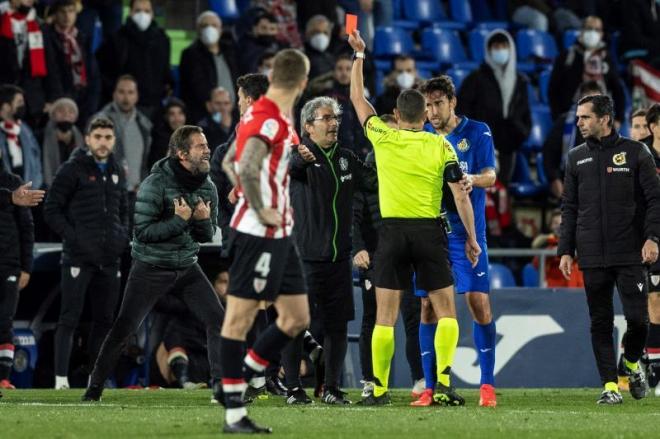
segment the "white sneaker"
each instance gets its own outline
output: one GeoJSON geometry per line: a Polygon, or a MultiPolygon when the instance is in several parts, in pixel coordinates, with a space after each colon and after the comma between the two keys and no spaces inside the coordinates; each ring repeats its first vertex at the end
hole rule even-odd
{"type": "Polygon", "coordinates": [[[414,384],[411,391],[413,399],[414,398],[419,398],[426,388],[425,385],[425,380],[426,379],[422,378],[418,380],[414,382],[414,384]]]}
{"type": "Polygon", "coordinates": [[[362,381],[360,381],[363,385],[363,389],[361,394],[362,398],[367,398],[371,395],[373,394],[374,390],[375,383],[371,381],[360,380],[362,381]]]}
{"type": "Polygon", "coordinates": [[[55,389],[58,390],[66,390],[70,389],[69,383],[68,381],[68,377],[64,376],[55,376],[55,389]]]}

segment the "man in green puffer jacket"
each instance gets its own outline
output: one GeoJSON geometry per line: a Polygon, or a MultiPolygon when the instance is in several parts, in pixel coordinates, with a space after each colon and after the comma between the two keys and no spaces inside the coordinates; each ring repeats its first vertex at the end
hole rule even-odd
{"type": "Polygon", "coordinates": [[[98,401],[101,397],[104,382],[112,372],[128,337],[137,330],[139,325],[158,300],[168,294],[175,294],[184,302],[193,315],[205,325],[212,379],[220,379],[220,331],[224,315],[224,311],[211,285],[197,263],[199,243],[212,241],[216,225],[218,198],[216,188],[208,176],[210,168],[210,150],[202,129],[195,126],[182,126],[171,135],[169,146],[169,156],[155,163],[150,174],[141,184],[138,191],[134,217],[133,264],[127,282],[125,295],[118,316],[104,342],[92,373],[89,386],[82,399],[86,401],[98,401]]]}

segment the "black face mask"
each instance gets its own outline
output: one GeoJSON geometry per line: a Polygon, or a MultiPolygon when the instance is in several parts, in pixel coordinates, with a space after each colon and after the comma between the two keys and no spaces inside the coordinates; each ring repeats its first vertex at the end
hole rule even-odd
{"type": "Polygon", "coordinates": [[[259,43],[263,45],[272,45],[275,41],[275,37],[271,35],[260,35],[256,37],[256,38],[259,43]]]}
{"type": "Polygon", "coordinates": [[[21,5],[17,8],[17,12],[23,15],[28,15],[32,8],[32,7],[24,5],[21,5]]]}
{"type": "Polygon", "coordinates": [[[57,130],[61,132],[61,133],[65,133],[70,132],[73,126],[73,122],[66,121],[62,121],[56,123],[57,130]]]}
{"type": "Polygon", "coordinates": [[[26,109],[24,105],[17,107],[15,111],[14,112],[14,119],[18,120],[22,120],[25,116],[26,112],[26,109]]]}

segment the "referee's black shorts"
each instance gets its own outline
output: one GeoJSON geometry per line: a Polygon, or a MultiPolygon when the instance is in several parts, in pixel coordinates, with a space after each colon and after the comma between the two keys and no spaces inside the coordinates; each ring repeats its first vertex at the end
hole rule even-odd
{"type": "Polygon", "coordinates": [[[440,219],[383,219],[383,223],[379,229],[378,245],[374,259],[375,281],[376,286],[382,288],[401,290],[409,288],[413,273],[416,273],[416,287],[427,291],[431,291],[448,287],[454,284],[448,256],[448,246],[446,234],[440,219]]]}

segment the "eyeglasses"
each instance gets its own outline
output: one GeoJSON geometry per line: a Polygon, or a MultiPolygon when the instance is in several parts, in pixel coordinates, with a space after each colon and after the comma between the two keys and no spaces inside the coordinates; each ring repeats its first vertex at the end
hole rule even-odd
{"type": "Polygon", "coordinates": [[[322,121],[326,123],[331,123],[329,122],[334,121],[338,123],[340,122],[340,115],[324,115],[324,116],[312,118],[311,120],[314,121],[322,121]]]}

